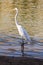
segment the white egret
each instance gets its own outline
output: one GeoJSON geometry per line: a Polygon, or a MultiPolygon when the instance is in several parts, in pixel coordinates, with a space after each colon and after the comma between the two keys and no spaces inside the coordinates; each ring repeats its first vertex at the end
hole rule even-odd
{"type": "Polygon", "coordinates": [[[31,38],[30,37],[24,28],[19,24],[18,25],[17,17],[18,13],[18,9],[16,8],[12,10],[16,10],[15,21],[15,23],[17,27],[19,34],[22,38],[21,48],[22,56],[24,56],[24,43],[27,43],[25,42],[24,41],[25,38],[27,42],[31,42],[31,38]]]}
{"type": "Polygon", "coordinates": [[[18,25],[17,17],[18,13],[18,9],[16,8],[12,10],[16,10],[15,21],[15,23],[17,27],[19,34],[22,38],[27,40],[27,42],[31,42],[31,39],[26,30],[19,24],[18,25]]]}

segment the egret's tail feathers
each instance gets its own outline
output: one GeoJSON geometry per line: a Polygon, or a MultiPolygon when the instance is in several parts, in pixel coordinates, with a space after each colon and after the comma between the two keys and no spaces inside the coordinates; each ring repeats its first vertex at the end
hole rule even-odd
{"type": "Polygon", "coordinates": [[[28,42],[31,42],[31,38],[29,36],[27,39],[28,42]]]}

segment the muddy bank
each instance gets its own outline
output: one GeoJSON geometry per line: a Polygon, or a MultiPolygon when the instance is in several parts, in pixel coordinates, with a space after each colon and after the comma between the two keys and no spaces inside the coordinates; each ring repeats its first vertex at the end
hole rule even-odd
{"type": "Polygon", "coordinates": [[[4,56],[0,56],[0,65],[43,65],[43,59],[32,58],[28,57],[16,57],[4,56]]]}

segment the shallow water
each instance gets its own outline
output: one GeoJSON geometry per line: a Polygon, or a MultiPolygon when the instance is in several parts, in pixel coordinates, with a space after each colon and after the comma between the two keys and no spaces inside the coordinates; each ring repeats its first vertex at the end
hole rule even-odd
{"type": "MultiPolygon", "coordinates": [[[[6,35],[0,34],[0,55],[9,56],[13,56],[17,57],[22,56],[21,47],[21,43],[19,42],[22,42],[22,38],[21,40],[20,36],[14,35],[6,35]]],[[[29,57],[42,58],[43,60],[43,43],[38,44],[40,43],[35,44],[35,42],[32,46],[32,44],[27,44],[27,42],[24,46],[24,56],[28,57],[29,55],[29,57]]]]}

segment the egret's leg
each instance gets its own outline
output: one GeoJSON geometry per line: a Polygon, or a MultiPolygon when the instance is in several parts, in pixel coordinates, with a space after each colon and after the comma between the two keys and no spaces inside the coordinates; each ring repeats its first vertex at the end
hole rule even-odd
{"type": "Polygon", "coordinates": [[[24,40],[22,38],[21,48],[22,56],[24,56],[24,40]]]}

